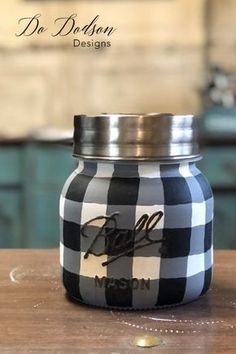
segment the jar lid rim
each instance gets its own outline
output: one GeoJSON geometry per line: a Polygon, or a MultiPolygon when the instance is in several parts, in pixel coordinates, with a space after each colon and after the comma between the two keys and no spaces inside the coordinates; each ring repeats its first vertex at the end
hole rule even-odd
{"type": "Polygon", "coordinates": [[[74,116],[74,156],[92,159],[137,160],[179,159],[199,157],[198,134],[198,120],[200,119],[193,115],[181,115],[169,113],[122,113],[114,114],[103,113],[98,115],[88,115],[82,114],[74,116]]]}

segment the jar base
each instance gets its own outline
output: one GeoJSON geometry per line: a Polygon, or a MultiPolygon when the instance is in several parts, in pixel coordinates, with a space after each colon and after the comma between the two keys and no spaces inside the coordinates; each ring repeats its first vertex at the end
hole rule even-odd
{"type": "Polygon", "coordinates": [[[128,311],[146,311],[162,309],[167,309],[186,305],[199,300],[207,294],[204,294],[198,297],[185,301],[173,304],[162,305],[153,307],[154,306],[148,307],[130,307],[112,306],[106,305],[106,306],[91,304],[92,303],[87,303],[76,297],[68,292],[66,292],[66,298],[70,301],[76,304],[78,304],[94,308],[111,310],[128,311]]]}

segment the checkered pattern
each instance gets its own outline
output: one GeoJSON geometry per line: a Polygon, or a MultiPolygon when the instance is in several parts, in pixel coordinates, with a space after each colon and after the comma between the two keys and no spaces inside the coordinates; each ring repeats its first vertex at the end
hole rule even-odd
{"type": "MultiPolygon", "coordinates": [[[[206,179],[197,168],[194,162],[184,162],[172,164],[146,163],[139,164],[101,163],[80,161],[77,169],[68,179],[63,189],[60,201],[61,245],[60,249],[64,285],[70,295],[85,303],[101,306],[125,308],[151,308],[188,302],[193,300],[206,292],[209,287],[211,279],[213,259],[212,237],[213,199],[211,189],[206,179]],[[93,248],[96,254],[103,253],[105,248],[107,253],[100,256],[89,254],[88,258],[84,257],[92,241],[101,228],[104,220],[96,220],[86,227],[87,238],[81,234],[81,228],[86,222],[99,216],[111,215],[118,212],[117,219],[117,228],[124,237],[134,244],[144,233],[144,229],[132,240],[132,231],[139,218],[144,214],[150,215],[161,210],[164,214],[160,221],[150,233],[150,238],[155,241],[162,240],[145,247],[136,249],[105,266],[101,264],[108,261],[117,253],[112,248],[106,247],[106,237],[99,237],[93,248]],[[95,277],[99,279],[96,284],[95,277]]],[[[112,227],[112,222],[107,224],[105,232],[109,232],[112,227]]]]}

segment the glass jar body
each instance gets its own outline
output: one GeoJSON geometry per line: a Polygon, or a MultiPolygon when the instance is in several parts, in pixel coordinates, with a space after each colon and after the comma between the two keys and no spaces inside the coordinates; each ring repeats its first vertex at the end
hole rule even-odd
{"type": "Polygon", "coordinates": [[[102,162],[79,160],[79,165],[65,183],[60,200],[60,213],[61,231],[60,254],[64,285],[69,295],[84,303],[97,306],[128,309],[148,309],[180,304],[192,301],[205,293],[211,284],[213,257],[212,234],[213,210],[213,196],[208,182],[196,166],[194,161],[176,161],[171,163],[155,162],[102,162]]]}

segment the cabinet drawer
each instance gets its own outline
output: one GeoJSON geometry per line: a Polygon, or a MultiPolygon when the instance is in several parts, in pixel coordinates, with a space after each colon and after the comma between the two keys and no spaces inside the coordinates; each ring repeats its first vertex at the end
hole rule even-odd
{"type": "Polygon", "coordinates": [[[21,182],[22,168],[22,148],[20,147],[2,146],[0,146],[0,188],[2,183],[2,185],[18,184],[21,182]]]}
{"type": "Polygon", "coordinates": [[[4,247],[8,248],[13,247],[22,247],[21,230],[22,232],[22,194],[20,191],[10,190],[5,191],[0,191],[0,248],[4,247]]]}
{"type": "Polygon", "coordinates": [[[54,186],[58,186],[62,187],[66,179],[69,175],[75,169],[76,165],[76,160],[72,156],[72,147],[64,147],[59,145],[45,144],[34,144],[27,146],[26,157],[27,155],[27,167],[28,171],[26,179],[30,176],[29,184],[32,181],[39,186],[47,187],[50,188],[54,186]]]}
{"type": "Polygon", "coordinates": [[[214,234],[214,244],[215,248],[222,249],[236,249],[236,193],[228,192],[227,193],[223,192],[216,192],[215,195],[215,211],[214,234]]]}
{"type": "Polygon", "coordinates": [[[202,151],[203,158],[198,164],[202,172],[206,175],[210,182],[212,187],[217,187],[236,188],[236,147],[210,147],[202,151]]]}
{"type": "Polygon", "coordinates": [[[235,119],[236,115],[236,111],[235,107],[229,108],[227,108],[219,106],[213,106],[206,111],[202,118],[203,120],[202,124],[203,122],[204,129],[208,136],[216,137],[217,136],[222,137],[222,133],[225,136],[231,136],[235,134],[236,132],[236,121],[235,119]]]}
{"type": "Polygon", "coordinates": [[[59,192],[42,190],[38,189],[40,190],[29,191],[27,195],[26,206],[26,227],[25,242],[24,246],[31,248],[37,248],[58,247],[59,243],[59,192]]]}

